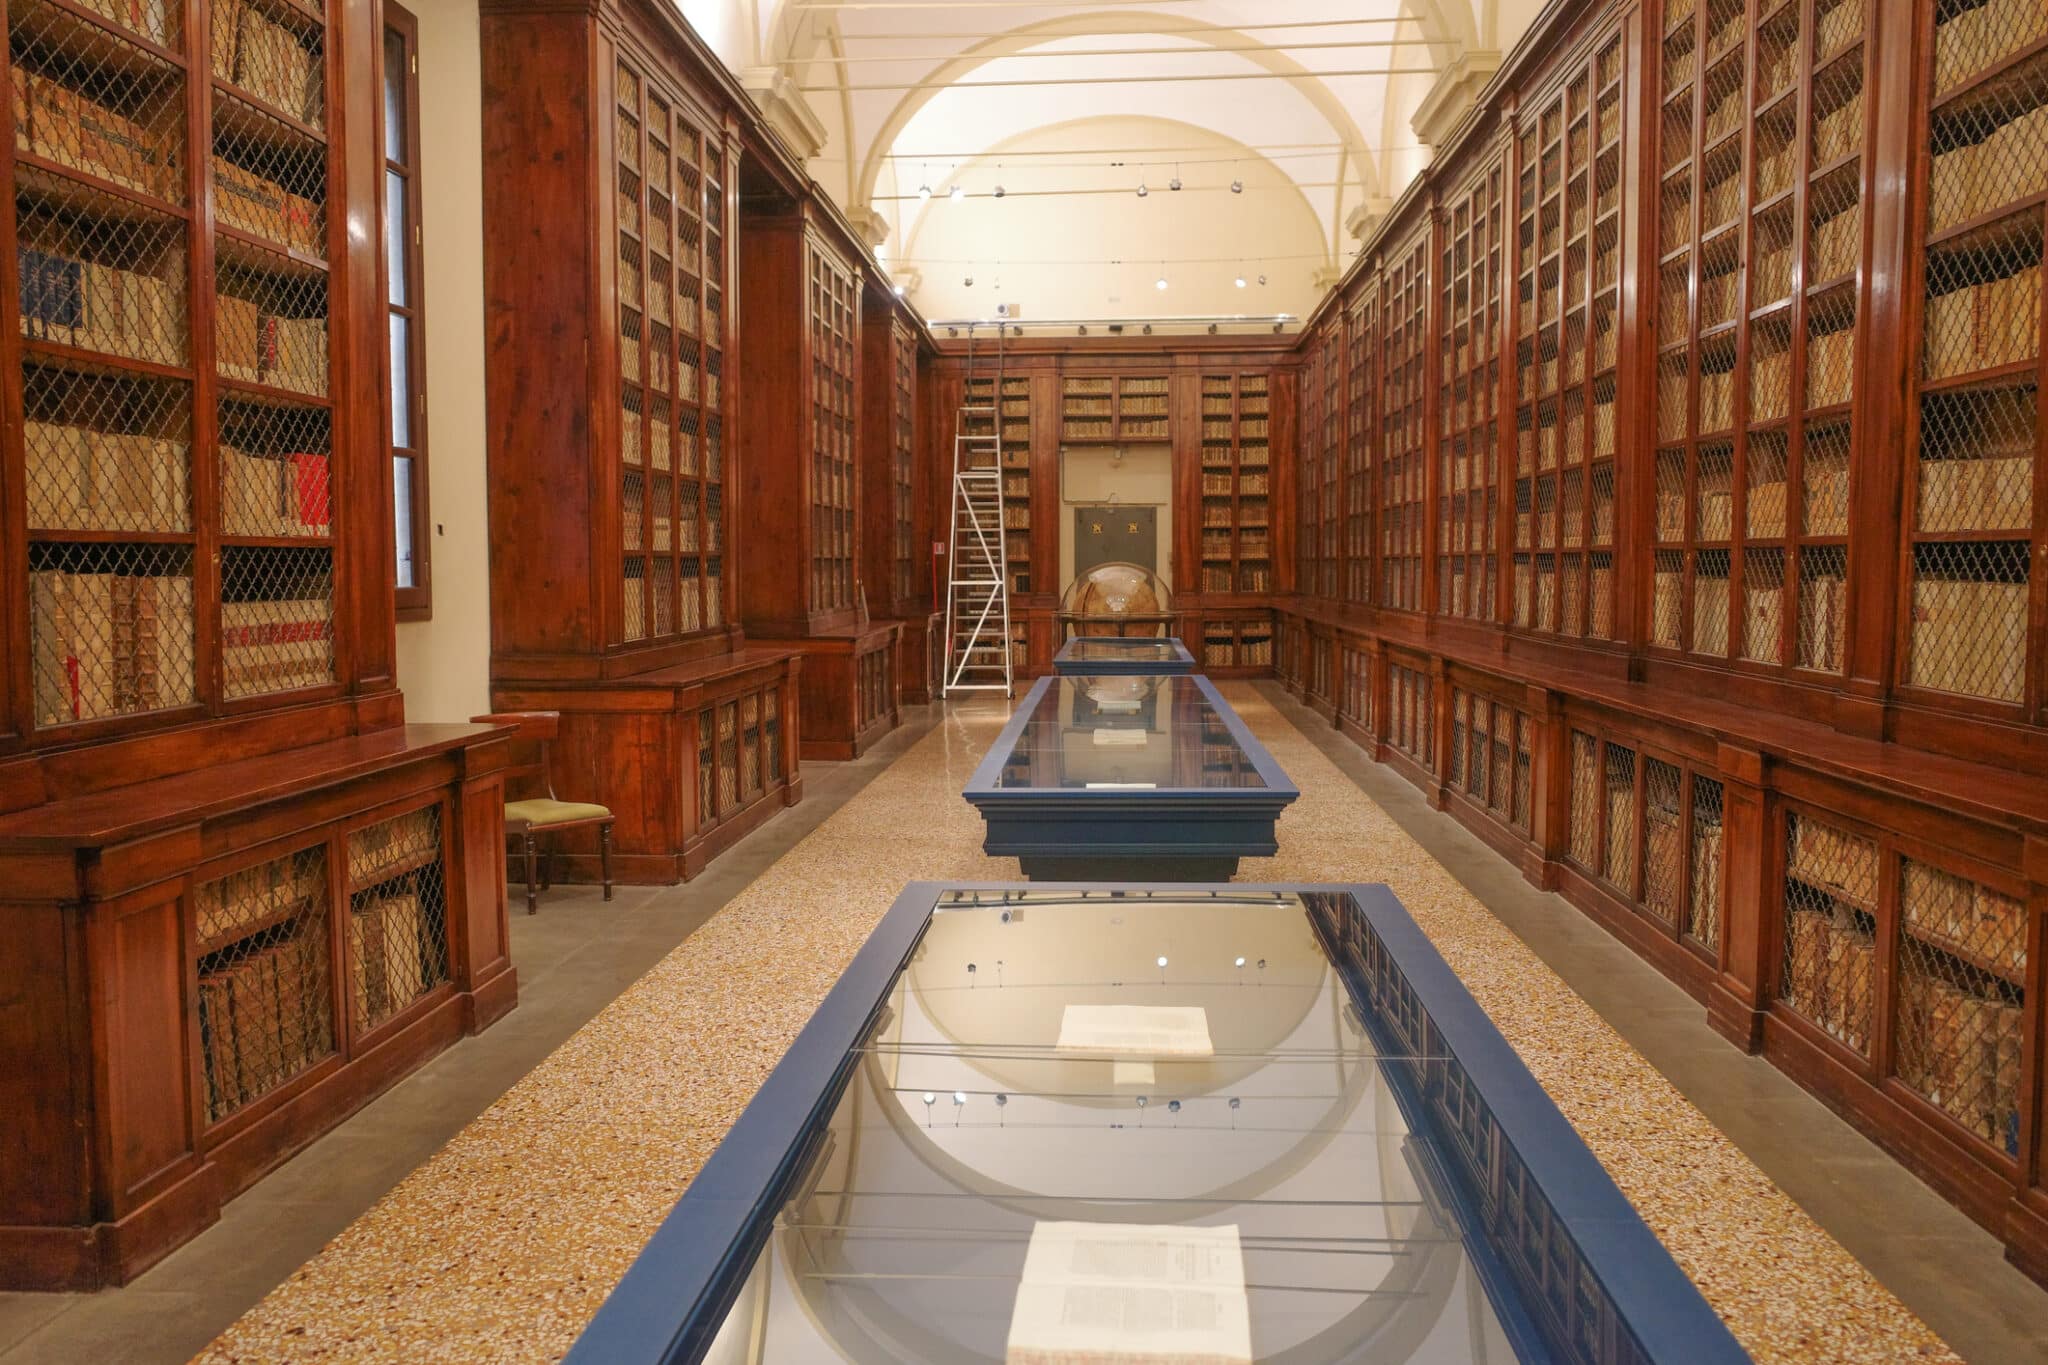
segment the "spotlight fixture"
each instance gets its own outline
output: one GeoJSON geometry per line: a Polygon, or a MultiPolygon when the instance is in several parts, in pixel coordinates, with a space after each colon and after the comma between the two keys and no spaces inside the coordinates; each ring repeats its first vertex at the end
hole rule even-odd
{"type": "Polygon", "coordinates": [[[948,327],[947,331],[950,338],[957,338],[958,334],[958,330],[957,327],[948,327]]]}
{"type": "Polygon", "coordinates": [[[1082,336],[1086,336],[1088,332],[1087,325],[1083,324],[1078,326],[1077,327],[1077,335],[1082,336]]]}
{"type": "Polygon", "coordinates": [[[928,169],[921,174],[921,181],[917,191],[918,198],[922,201],[928,201],[932,196],[932,190],[929,182],[928,169]]]}
{"type": "Polygon", "coordinates": [[[1267,276],[1262,273],[1257,276],[1257,281],[1260,286],[1265,286],[1267,283],[1267,276]]]}
{"type": "Polygon", "coordinates": [[[1178,172],[1178,166],[1176,166],[1175,173],[1169,183],[1169,190],[1176,193],[1182,189],[1183,183],[1178,172]]]}
{"type": "Polygon", "coordinates": [[[1247,281],[1241,272],[1235,276],[1234,281],[1235,287],[1239,289],[1243,289],[1247,287],[1247,281]]]}
{"type": "Polygon", "coordinates": [[[974,284],[974,278],[970,275],[964,278],[964,287],[972,288],[974,284]]]}
{"type": "Polygon", "coordinates": [[[1005,196],[1006,192],[1005,187],[998,183],[993,189],[993,197],[1000,199],[1005,196]]]}
{"type": "Polygon", "coordinates": [[[1234,194],[1242,194],[1244,187],[1243,183],[1241,179],[1233,179],[1230,185],[1230,191],[1234,194]]]}
{"type": "Polygon", "coordinates": [[[892,285],[892,293],[898,297],[903,297],[906,291],[904,285],[900,283],[896,283],[892,285]]]}
{"type": "Polygon", "coordinates": [[[1013,326],[1011,330],[1013,336],[1016,337],[1021,338],[1022,334],[1022,330],[1021,326],[1013,326]]]}
{"type": "Polygon", "coordinates": [[[1135,192],[1139,198],[1147,197],[1149,193],[1149,189],[1142,179],[1135,192]]]}
{"type": "Polygon", "coordinates": [[[964,198],[965,192],[963,187],[956,182],[950,188],[948,194],[949,199],[953,201],[958,201],[964,198]]]}
{"type": "Polygon", "coordinates": [[[1162,954],[1156,960],[1156,965],[1164,969],[1168,964],[1168,958],[1162,954]]]}
{"type": "Polygon", "coordinates": [[[1218,332],[1218,324],[1213,322],[1208,324],[1207,331],[1209,335],[1216,335],[1218,332]]]}
{"type": "Polygon", "coordinates": [[[1142,328],[1142,335],[1151,335],[1153,331],[1153,326],[1149,323],[1145,323],[1142,328]]]}
{"type": "Polygon", "coordinates": [[[1234,965],[1241,969],[1246,965],[1246,958],[1240,955],[1236,957],[1234,965]]]}
{"type": "Polygon", "coordinates": [[[1155,280],[1155,289],[1162,291],[1166,290],[1170,286],[1167,279],[1163,273],[1155,280]]]}

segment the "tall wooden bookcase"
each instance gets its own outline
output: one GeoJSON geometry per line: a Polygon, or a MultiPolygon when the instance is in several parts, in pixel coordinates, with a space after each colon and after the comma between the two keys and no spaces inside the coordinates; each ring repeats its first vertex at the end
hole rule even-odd
{"type": "Polygon", "coordinates": [[[894,385],[894,364],[879,375],[862,375],[863,269],[840,223],[808,194],[788,198],[779,189],[748,201],[741,225],[740,263],[750,322],[742,342],[742,479],[751,539],[741,597],[742,616],[751,634],[803,652],[804,663],[804,755],[819,758],[854,758],[900,719],[897,673],[901,622],[876,615],[889,583],[865,579],[860,494],[866,464],[894,456],[859,439],[863,404],[889,401],[894,385]]]}
{"type": "Polygon", "coordinates": [[[2013,1260],[2048,1280],[2048,1087],[2042,1080],[2048,869],[2048,464],[2041,409],[2048,188],[2048,12],[2031,0],[1584,0],[1552,7],[1508,58],[1488,97],[1379,228],[1301,342],[1297,593],[1280,606],[1278,669],[1292,685],[1546,888],[1558,890],[1692,993],[1726,1037],[1775,1060],[2002,1237],[2013,1260]],[[1320,529],[1332,363],[1367,390],[1368,448],[1344,464],[1373,482],[1371,533],[1345,535],[1336,591],[1320,529]]]}
{"type": "Polygon", "coordinates": [[[935,468],[926,464],[920,434],[921,375],[928,347],[921,327],[883,280],[875,279],[865,288],[862,367],[871,380],[860,407],[862,580],[875,615],[903,622],[895,664],[903,701],[928,702],[936,693],[938,664],[933,655],[941,627],[933,594],[930,547],[932,527],[928,511],[935,468]]]}
{"type": "MultiPolygon", "coordinates": [[[[484,12],[487,365],[494,708],[559,710],[563,717],[551,757],[558,792],[612,807],[618,876],[638,883],[678,881],[801,791],[796,745],[798,666],[791,651],[748,647],[739,619],[738,418],[737,208],[744,95],[667,8],[630,2],[575,15],[487,5],[484,12]]],[[[563,867],[572,878],[594,879],[599,869],[595,836],[565,839],[563,867]]]]}
{"type": "Polygon", "coordinates": [[[5,15],[13,127],[0,167],[13,189],[0,234],[13,263],[0,277],[0,881],[9,934],[0,955],[0,1062],[16,1091],[0,1117],[0,1289],[82,1289],[125,1281],[218,1216],[221,1202],[463,1031],[481,1028],[512,1007],[516,989],[506,950],[502,867],[502,730],[406,726],[394,678],[392,480],[381,429],[384,342],[377,243],[344,230],[350,218],[375,218],[380,190],[380,38],[370,8],[276,0],[145,6],[14,0],[5,15]]]}

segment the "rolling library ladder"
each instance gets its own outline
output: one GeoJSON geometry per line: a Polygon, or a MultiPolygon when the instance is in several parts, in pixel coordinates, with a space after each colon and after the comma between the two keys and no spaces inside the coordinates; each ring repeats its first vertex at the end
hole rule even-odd
{"type": "Polygon", "coordinates": [[[949,540],[946,636],[948,653],[942,694],[1000,690],[1008,697],[1013,691],[1006,539],[1003,529],[1002,401],[1005,327],[996,325],[995,378],[986,407],[973,401],[975,326],[968,325],[968,378],[956,419],[952,509],[949,540]]]}

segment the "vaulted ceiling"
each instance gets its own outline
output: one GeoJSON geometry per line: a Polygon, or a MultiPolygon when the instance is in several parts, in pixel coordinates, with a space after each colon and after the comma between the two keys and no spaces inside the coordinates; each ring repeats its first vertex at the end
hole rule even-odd
{"type": "Polygon", "coordinates": [[[989,316],[1000,299],[1027,318],[1303,314],[1349,257],[1359,233],[1429,160],[1416,126],[1473,91],[1535,14],[1539,0],[897,0],[683,0],[682,10],[787,128],[815,146],[809,170],[881,247],[886,265],[930,318],[989,316]]]}

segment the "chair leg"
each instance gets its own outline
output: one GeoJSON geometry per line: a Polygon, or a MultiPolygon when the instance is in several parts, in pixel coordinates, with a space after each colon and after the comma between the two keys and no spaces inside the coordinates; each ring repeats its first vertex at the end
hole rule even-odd
{"type": "Polygon", "coordinates": [[[532,915],[537,913],[537,852],[534,834],[529,830],[523,834],[523,849],[527,887],[527,914],[532,915]]]}
{"type": "Polygon", "coordinates": [[[612,850],[611,846],[612,828],[610,823],[599,825],[599,837],[603,886],[603,899],[609,903],[613,898],[612,850]]]}

